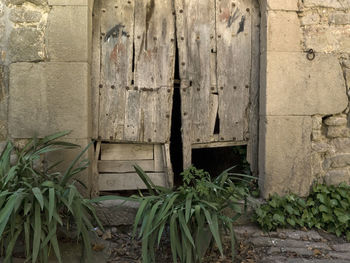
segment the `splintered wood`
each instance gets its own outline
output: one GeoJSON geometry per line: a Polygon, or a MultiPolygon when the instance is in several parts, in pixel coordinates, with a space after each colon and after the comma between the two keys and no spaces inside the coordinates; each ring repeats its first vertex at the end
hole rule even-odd
{"type": "MultiPolygon", "coordinates": [[[[101,35],[99,44],[101,49],[100,62],[99,109],[98,136],[103,140],[109,140],[139,142],[151,142],[164,143],[170,141],[170,132],[173,86],[175,43],[174,35],[175,29],[172,3],[171,0],[131,0],[127,1],[121,0],[102,0],[100,6],[100,27],[101,35]]],[[[99,59],[97,53],[94,59],[99,59]]]]}

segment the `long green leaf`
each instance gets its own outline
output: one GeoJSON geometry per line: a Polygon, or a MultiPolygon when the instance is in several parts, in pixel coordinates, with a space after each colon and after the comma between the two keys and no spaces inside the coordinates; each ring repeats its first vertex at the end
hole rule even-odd
{"type": "Polygon", "coordinates": [[[188,222],[191,214],[191,205],[192,201],[193,193],[188,193],[190,194],[187,194],[186,198],[185,213],[185,219],[186,223],[188,222]]]}
{"type": "Polygon", "coordinates": [[[178,236],[176,228],[176,222],[177,214],[175,213],[172,214],[170,221],[170,241],[172,254],[173,260],[173,262],[177,262],[177,254],[179,242],[178,240],[178,236]]]}
{"type": "Polygon", "coordinates": [[[194,247],[195,247],[191,232],[190,231],[188,227],[186,221],[185,223],[184,215],[182,210],[179,210],[178,213],[180,225],[180,228],[183,229],[184,232],[188,240],[192,245],[194,247]]]}
{"type": "Polygon", "coordinates": [[[18,238],[18,237],[22,231],[22,226],[19,226],[18,230],[17,230],[13,236],[11,236],[11,241],[7,244],[6,255],[5,260],[4,258],[4,263],[8,263],[11,262],[12,254],[14,247],[18,238]]]}
{"type": "Polygon", "coordinates": [[[151,195],[153,195],[155,194],[154,190],[157,190],[154,188],[156,188],[153,182],[152,181],[142,169],[141,167],[135,164],[134,167],[134,168],[136,172],[147,187],[148,190],[151,195]]]}
{"type": "Polygon", "coordinates": [[[219,231],[217,215],[216,213],[213,213],[213,216],[211,216],[208,210],[203,207],[202,209],[203,209],[207,222],[212,233],[215,241],[221,254],[222,255],[223,255],[223,251],[222,244],[219,231]]]}
{"type": "Polygon", "coordinates": [[[49,191],[49,222],[51,222],[53,216],[53,212],[55,207],[55,190],[54,188],[50,188],[49,191]]]}
{"type": "Polygon", "coordinates": [[[34,214],[35,212],[34,221],[34,227],[33,246],[33,252],[32,254],[33,262],[36,262],[39,252],[40,245],[41,229],[41,219],[40,208],[39,203],[35,203],[35,209],[34,214]]]}
{"type": "Polygon", "coordinates": [[[135,217],[133,229],[133,236],[135,236],[138,225],[141,219],[141,217],[147,204],[148,204],[148,200],[146,199],[144,199],[141,203],[138,210],[136,215],[135,217]]]}
{"type": "Polygon", "coordinates": [[[40,205],[41,210],[43,209],[44,205],[43,195],[42,195],[41,191],[38,187],[34,187],[33,189],[32,187],[32,193],[33,191],[34,195],[38,201],[40,205]]]}
{"type": "Polygon", "coordinates": [[[8,200],[5,206],[0,212],[0,241],[4,230],[7,225],[9,219],[11,215],[13,210],[16,203],[16,198],[17,200],[18,194],[16,193],[14,193],[8,200]]]}

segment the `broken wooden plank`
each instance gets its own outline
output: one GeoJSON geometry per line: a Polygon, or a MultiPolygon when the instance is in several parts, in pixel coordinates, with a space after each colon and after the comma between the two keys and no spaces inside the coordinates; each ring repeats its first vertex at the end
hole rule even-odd
{"type": "Polygon", "coordinates": [[[163,172],[162,168],[164,169],[164,167],[156,169],[154,160],[143,160],[121,161],[117,161],[111,160],[107,161],[103,160],[104,161],[100,160],[99,162],[98,160],[98,172],[101,173],[120,173],[131,172],[135,172],[134,166],[135,164],[139,166],[146,172],[163,172]]]}
{"type": "Polygon", "coordinates": [[[217,51],[217,68],[219,100],[220,136],[220,140],[226,141],[229,140],[245,140],[244,135],[247,130],[247,111],[249,100],[249,91],[251,84],[250,76],[251,66],[251,0],[241,0],[234,3],[229,0],[216,0],[216,17],[217,51]]]}
{"type": "Polygon", "coordinates": [[[130,88],[133,76],[132,69],[133,52],[134,6],[134,0],[127,1],[119,0],[114,1],[102,0],[101,5],[101,71],[100,96],[99,135],[103,140],[124,139],[125,104],[126,90],[130,88]]]}
{"type": "MultiPolygon", "coordinates": [[[[101,173],[99,177],[99,185],[100,191],[106,191],[125,190],[146,189],[147,187],[136,173],[125,173],[105,174],[101,173]]],[[[147,174],[154,184],[160,186],[166,186],[166,177],[164,173],[147,173],[147,174]]]]}
{"type": "Polygon", "coordinates": [[[154,159],[153,152],[153,145],[151,144],[109,144],[103,143],[101,146],[101,160],[152,160],[154,159]]]}

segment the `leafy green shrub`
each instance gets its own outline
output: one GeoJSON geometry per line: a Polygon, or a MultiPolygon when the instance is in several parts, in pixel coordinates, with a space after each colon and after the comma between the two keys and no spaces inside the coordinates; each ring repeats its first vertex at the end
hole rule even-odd
{"type": "Polygon", "coordinates": [[[317,184],[313,186],[309,196],[305,199],[299,197],[293,194],[282,197],[275,195],[270,198],[267,203],[260,206],[256,209],[255,221],[265,230],[268,231],[274,230],[279,227],[301,227],[322,229],[331,233],[334,233],[338,236],[345,234],[348,240],[350,240],[350,186],[343,184],[336,186],[328,186],[324,184],[317,184]]]}
{"type": "Polygon", "coordinates": [[[240,200],[245,200],[248,194],[248,190],[246,186],[237,184],[233,181],[235,177],[242,181],[250,180],[252,177],[244,175],[232,174],[227,170],[222,173],[216,178],[212,179],[209,174],[201,170],[191,167],[182,173],[183,179],[183,185],[175,190],[155,186],[146,174],[140,167],[134,166],[137,172],[148,188],[149,195],[131,196],[131,200],[140,202],[140,206],[137,213],[134,224],[134,236],[136,233],[139,223],[141,223],[141,228],[138,236],[142,239],[142,258],[144,263],[155,262],[155,247],[160,244],[162,235],[166,229],[169,229],[170,235],[170,239],[173,262],[193,262],[201,262],[207,250],[215,243],[222,255],[223,253],[222,240],[222,230],[228,230],[231,237],[232,253],[234,253],[234,246],[235,240],[233,228],[233,223],[242,213],[240,200]],[[232,218],[227,217],[222,211],[227,207],[231,208],[236,215],[232,218]]]}
{"type": "Polygon", "coordinates": [[[0,234],[1,246],[5,253],[4,263],[10,262],[14,247],[19,238],[24,239],[26,257],[27,261],[36,262],[47,262],[52,248],[59,262],[62,262],[56,233],[59,226],[67,225],[67,215],[72,217],[77,227],[77,239],[82,238],[86,257],[90,259],[91,248],[89,236],[89,232],[93,227],[90,221],[91,217],[97,219],[94,210],[89,200],[82,197],[72,181],[73,176],[85,169],[88,165],[88,161],[80,159],[87,149],[87,147],[80,153],[63,174],[51,171],[60,163],[53,164],[49,167],[36,167],[43,154],[59,150],[78,147],[77,145],[55,140],[64,136],[69,132],[60,132],[41,139],[34,138],[21,149],[18,149],[9,141],[0,157],[0,234]],[[11,165],[10,158],[13,153],[17,153],[17,162],[11,165]]]}

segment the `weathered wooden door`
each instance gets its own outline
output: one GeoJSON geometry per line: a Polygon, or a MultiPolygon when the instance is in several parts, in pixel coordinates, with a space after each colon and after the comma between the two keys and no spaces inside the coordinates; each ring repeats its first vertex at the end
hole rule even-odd
{"type": "MultiPolygon", "coordinates": [[[[175,0],[177,37],[178,42],[181,84],[181,97],[184,153],[184,167],[191,165],[191,152],[192,148],[213,147],[244,144],[252,143],[256,144],[258,78],[259,42],[259,29],[260,21],[257,0],[175,0]]],[[[250,150],[256,148],[254,144],[250,150]]],[[[251,158],[254,153],[250,152],[251,158]]]]}
{"type": "MultiPolygon", "coordinates": [[[[172,107],[175,43],[175,19],[173,15],[173,5],[171,0],[96,0],[94,11],[93,61],[94,65],[94,74],[93,85],[96,91],[94,95],[94,106],[95,110],[94,121],[94,137],[102,141],[101,156],[106,156],[105,151],[114,147],[117,154],[113,155],[116,163],[112,166],[116,169],[126,161],[133,162],[139,158],[138,153],[149,150],[146,155],[154,157],[159,145],[166,148],[170,138],[170,130],[172,107]],[[129,152],[130,160],[125,160],[118,144],[139,143],[139,148],[130,145],[121,148],[129,152]],[[103,141],[108,142],[109,146],[103,145],[103,141]],[[134,153],[134,159],[130,154],[134,153]],[[141,150],[135,152],[136,148],[141,150]],[[150,146],[146,144],[156,144],[150,146]]],[[[109,180],[110,185],[103,187],[109,190],[114,189],[119,189],[125,180],[135,179],[136,174],[131,174],[127,177],[115,174],[114,178],[109,180]]],[[[158,168],[152,172],[164,172],[158,176],[171,176],[171,174],[164,174],[171,164],[166,164],[162,169],[158,168]]],[[[102,181],[108,176],[100,172],[100,189],[102,181]]],[[[113,172],[108,163],[109,173],[113,172]]],[[[129,163],[127,173],[132,168],[129,163]]],[[[166,160],[167,156],[162,156],[162,160],[166,160]]],[[[135,184],[134,189],[141,185],[135,184]]],[[[109,156],[108,161],[112,161],[109,156]]]]}

